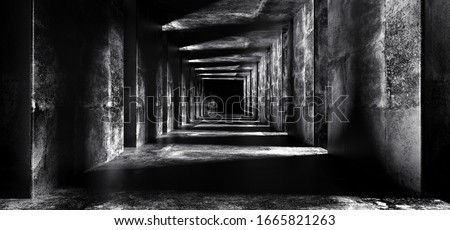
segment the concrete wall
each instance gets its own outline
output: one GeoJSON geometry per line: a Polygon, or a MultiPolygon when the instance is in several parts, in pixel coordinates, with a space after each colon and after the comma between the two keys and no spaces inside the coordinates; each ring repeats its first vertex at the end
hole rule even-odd
{"type": "Polygon", "coordinates": [[[314,9],[312,1],[308,1],[303,6],[293,20],[293,77],[291,81],[293,93],[293,102],[294,110],[291,114],[292,118],[289,119],[288,129],[289,135],[306,146],[314,146],[314,120],[311,118],[314,112],[313,98],[314,94],[314,9]]]}
{"type": "Polygon", "coordinates": [[[138,66],[138,80],[137,93],[140,98],[146,98],[144,107],[138,110],[140,116],[145,116],[145,122],[140,122],[137,129],[139,138],[141,142],[150,143],[155,141],[158,136],[162,133],[163,129],[162,116],[161,112],[162,100],[161,96],[165,71],[166,65],[164,55],[164,38],[162,30],[162,26],[158,24],[155,18],[155,9],[150,2],[142,0],[137,0],[138,18],[138,42],[137,46],[138,66]]]}
{"type": "Polygon", "coordinates": [[[258,112],[259,120],[263,125],[267,125],[268,123],[267,115],[266,110],[266,102],[267,104],[266,95],[266,91],[268,87],[267,82],[267,55],[265,54],[266,55],[262,56],[260,61],[258,64],[258,112]]]}
{"type": "Polygon", "coordinates": [[[284,124],[282,116],[282,105],[281,101],[282,97],[282,80],[283,82],[282,73],[282,56],[283,47],[282,40],[283,42],[281,30],[278,37],[272,45],[269,51],[268,60],[268,79],[270,79],[269,90],[270,102],[269,106],[270,110],[270,124],[272,129],[276,131],[284,131],[284,124]]]}
{"type": "Polygon", "coordinates": [[[314,135],[314,145],[320,147],[327,148],[328,138],[328,126],[326,122],[326,87],[328,83],[328,10],[328,0],[315,0],[314,3],[314,98],[315,105],[314,110],[315,116],[314,135]]]}
{"type": "Polygon", "coordinates": [[[0,164],[0,198],[7,198],[11,197],[24,198],[30,197],[31,193],[31,155],[30,151],[31,147],[31,121],[30,117],[31,109],[31,95],[30,86],[31,67],[30,63],[32,38],[31,32],[32,18],[30,13],[32,8],[31,1],[21,0],[15,1],[1,1],[0,6],[2,10],[0,17],[1,28],[4,32],[0,37],[0,76],[0,104],[0,115],[1,119],[0,140],[0,155],[1,159],[0,164]]]}
{"type": "Polygon", "coordinates": [[[123,13],[121,1],[70,1],[44,1],[35,1],[34,16],[34,53],[33,58],[34,70],[32,78],[33,90],[33,126],[32,165],[34,193],[44,193],[56,186],[68,183],[74,175],[98,164],[112,159],[123,151],[123,103],[122,99],[123,87],[123,13]]]}
{"type": "Polygon", "coordinates": [[[450,168],[448,165],[450,161],[450,115],[450,64],[450,2],[445,0],[425,0],[424,19],[424,68],[422,92],[423,104],[422,103],[423,133],[423,151],[424,169],[423,173],[424,179],[424,189],[427,194],[437,195],[448,200],[450,199],[450,185],[448,182],[450,178],[450,168]]]}
{"type": "Polygon", "coordinates": [[[258,107],[257,103],[258,95],[258,66],[259,65],[255,64],[251,67],[253,68],[251,74],[251,108],[252,118],[255,119],[257,118],[258,112],[258,107]]]}
{"type": "MultiPolygon", "coordinates": [[[[337,0],[328,2],[329,48],[329,83],[332,87],[329,102],[336,100],[342,95],[349,95],[348,100],[340,107],[350,122],[339,122],[336,116],[329,114],[329,119],[334,118],[329,124],[328,142],[329,153],[360,162],[361,168],[370,169],[373,174],[385,175],[399,186],[417,195],[421,190],[421,143],[420,92],[421,68],[420,64],[421,18],[420,1],[401,1],[391,0],[381,1],[337,0]]],[[[328,103],[328,107],[330,114],[333,108],[332,103],[328,103]]]]}
{"type": "Polygon", "coordinates": [[[169,132],[179,127],[180,121],[178,104],[179,100],[179,94],[181,74],[181,58],[180,54],[179,49],[176,45],[171,42],[169,37],[168,49],[167,72],[167,95],[168,117],[167,123],[168,129],[167,127],[168,132],[169,132]]]}

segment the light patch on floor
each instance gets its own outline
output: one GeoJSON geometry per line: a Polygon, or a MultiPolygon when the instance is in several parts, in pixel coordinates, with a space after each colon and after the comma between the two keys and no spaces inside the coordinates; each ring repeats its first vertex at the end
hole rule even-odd
{"type": "Polygon", "coordinates": [[[18,199],[0,200],[0,210],[31,210],[35,209],[46,210],[106,210],[226,210],[401,210],[405,209],[414,210],[450,210],[450,204],[436,199],[402,198],[370,198],[347,196],[290,195],[276,194],[230,194],[191,192],[161,191],[124,192],[98,193],[94,193],[80,189],[59,189],[48,195],[36,197],[35,199],[22,200],[18,199]],[[377,203],[387,203],[391,205],[380,205],[377,203]]]}
{"type": "Polygon", "coordinates": [[[249,146],[217,145],[173,144],[167,145],[146,145],[138,149],[125,149],[124,153],[114,160],[92,169],[90,171],[114,169],[135,169],[142,168],[163,167],[173,165],[179,165],[197,163],[210,162],[227,161],[247,159],[255,159],[281,157],[321,155],[327,154],[327,150],[322,148],[304,147],[249,146]]]}

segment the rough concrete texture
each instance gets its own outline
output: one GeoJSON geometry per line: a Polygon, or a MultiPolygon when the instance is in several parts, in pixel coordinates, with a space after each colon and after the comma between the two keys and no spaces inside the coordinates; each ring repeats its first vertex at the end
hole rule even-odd
{"type": "MultiPolygon", "coordinates": [[[[315,184],[319,184],[326,180],[326,184],[330,183],[330,177],[337,177],[343,166],[330,161],[328,165],[321,165],[329,159],[325,149],[288,146],[276,146],[279,133],[268,132],[270,127],[247,123],[230,125],[218,125],[208,124],[194,125],[185,130],[170,134],[172,138],[177,136],[188,137],[199,137],[205,140],[212,137],[217,139],[217,144],[208,144],[176,143],[181,140],[161,138],[159,143],[145,146],[139,149],[132,148],[126,149],[124,154],[114,160],[89,171],[88,176],[96,186],[91,189],[68,188],[56,190],[48,194],[36,196],[34,200],[0,200],[0,209],[189,209],[283,209],[287,210],[308,209],[322,210],[327,209],[397,210],[449,210],[450,204],[437,199],[397,198],[393,195],[382,198],[376,195],[366,196],[340,195],[299,195],[299,193],[286,193],[286,189],[293,188],[304,190],[315,184]],[[136,189],[143,185],[154,186],[165,184],[174,189],[162,190],[155,189],[145,190],[136,189]],[[236,145],[225,145],[222,138],[233,136],[243,141],[245,146],[233,141],[236,145]],[[249,140],[262,137],[267,139],[261,140],[267,146],[248,146],[249,140]],[[214,187],[224,183],[232,192],[225,190],[214,191],[214,187]],[[242,190],[258,186],[250,193],[242,190]],[[275,189],[268,193],[261,193],[262,189],[275,189]],[[320,174],[335,167],[339,170],[320,174]],[[194,183],[202,189],[190,189],[194,183]],[[302,184],[297,181],[303,177],[302,184]],[[297,183],[291,183],[295,177],[297,183]],[[177,190],[178,186],[185,188],[177,190]],[[136,183],[138,178],[141,183],[136,183]],[[204,180],[198,180],[199,176],[204,180]]],[[[348,187],[342,185],[342,180],[337,181],[343,190],[349,192],[348,187]]],[[[335,190],[322,190],[326,194],[334,194],[335,190]]],[[[348,183],[351,188],[358,187],[358,183],[348,183]]]]}
{"type": "Polygon", "coordinates": [[[253,69],[250,76],[251,78],[251,106],[252,118],[257,118],[258,110],[257,100],[258,101],[258,66],[259,65],[255,64],[253,65],[253,69]]]}
{"type": "Polygon", "coordinates": [[[1,159],[0,164],[0,197],[8,197],[29,198],[31,195],[30,187],[31,181],[31,155],[30,151],[31,145],[31,121],[30,117],[31,111],[31,87],[30,83],[31,67],[30,63],[31,51],[31,42],[32,38],[31,31],[31,1],[20,0],[18,1],[1,1],[0,6],[2,12],[0,19],[1,26],[4,31],[0,37],[0,109],[0,155],[1,159]]]}
{"type": "Polygon", "coordinates": [[[187,124],[188,118],[188,110],[189,108],[187,103],[188,101],[188,81],[191,73],[190,68],[191,68],[188,62],[185,58],[182,58],[182,64],[181,69],[182,67],[180,86],[180,124],[183,125],[187,124]]]}
{"type": "Polygon", "coordinates": [[[124,0],[124,77],[124,147],[138,147],[140,146],[137,140],[137,130],[138,122],[136,110],[138,106],[139,100],[137,100],[137,59],[136,60],[137,52],[136,48],[137,38],[137,25],[136,4],[136,0],[124,0]]]}
{"type": "Polygon", "coordinates": [[[259,63],[258,64],[258,112],[259,120],[261,124],[266,125],[268,120],[267,118],[266,109],[266,105],[267,101],[266,100],[267,80],[267,61],[266,63],[267,58],[266,53],[261,59],[259,63]]]}
{"type": "Polygon", "coordinates": [[[339,122],[337,117],[329,114],[329,120],[333,116],[333,122],[329,122],[329,149],[330,153],[356,160],[361,160],[372,166],[398,185],[412,193],[417,194],[421,191],[421,157],[420,145],[421,141],[419,88],[420,82],[420,42],[421,38],[420,29],[420,1],[404,1],[400,4],[393,1],[380,2],[376,1],[332,1],[329,5],[328,23],[330,59],[329,74],[329,82],[332,88],[328,102],[334,101],[342,95],[349,95],[348,100],[340,107],[350,122],[339,122]]]}
{"type": "Polygon", "coordinates": [[[423,101],[422,105],[423,131],[423,158],[424,193],[437,195],[450,199],[450,188],[449,184],[444,182],[449,180],[450,176],[450,170],[448,166],[450,147],[449,141],[450,137],[449,128],[450,130],[450,108],[449,104],[450,98],[450,86],[449,82],[450,76],[450,16],[448,13],[450,10],[450,2],[442,0],[425,1],[424,16],[424,69],[422,91],[422,95],[423,101]]]}
{"type": "Polygon", "coordinates": [[[294,62],[293,67],[293,78],[290,82],[293,88],[293,103],[294,109],[291,113],[290,124],[288,124],[289,133],[295,138],[306,145],[314,146],[314,123],[309,117],[314,111],[314,106],[312,105],[314,93],[314,9],[312,1],[307,1],[303,6],[293,20],[293,58],[294,62]]]}
{"type": "Polygon", "coordinates": [[[178,104],[179,100],[179,92],[180,86],[179,84],[181,76],[181,60],[180,53],[178,47],[173,44],[174,43],[169,43],[168,49],[167,76],[167,102],[168,110],[167,131],[169,132],[173,130],[178,127],[180,119],[178,118],[179,112],[178,104]]]}
{"type": "Polygon", "coordinates": [[[314,58],[314,90],[315,102],[314,113],[319,116],[315,117],[314,134],[314,145],[320,147],[327,148],[328,138],[328,125],[325,118],[326,114],[326,87],[328,84],[328,0],[316,0],[314,3],[314,58]]]}
{"type": "Polygon", "coordinates": [[[112,20],[107,24],[108,28],[104,36],[103,41],[98,41],[99,48],[94,51],[92,69],[88,74],[88,79],[90,79],[84,88],[85,98],[84,102],[85,114],[85,124],[88,128],[84,134],[86,139],[86,152],[87,156],[86,163],[86,167],[89,168],[106,161],[110,161],[122,153],[123,149],[123,64],[123,27],[121,15],[121,11],[113,12],[112,20]],[[106,116],[113,117],[109,122],[104,122],[105,110],[108,111],[106,116]],[[119,13],[119,15],[114,15],[114,13],[119,13]]]}
{"type": "MultiPolygon", "coordinates": [[[[102,165],[91,170],[91,172],[109,170],[121,170],[136,169],[152,167],[156,168],[169,166],[211,162],[218,162],[251,159],[258,159],[282,157],[297,156],[307,156],[327,154],[327,150],[320,148],[292,147],[259,147],[251,146],[247,147],[241,146],[205,145],[172,144],[170,145],[157,147],[149,145],[139,149],[127,149],[123,155],[115,160],[102,165]]],[[[235,136],[236,133],[231,132],[224,135],[226,136],[235,136]]],[[[269,136],[274,134],[261,133],[262,136],[269,136]]],[[[244,136],[249,136],[249,134],[246,135],[240,134],[244,136]]],[[[210,137],[215,135],[207,135],[210,137]]]]}
{"type": "Polygon", "coordinates": [[[304,196],[280,194],[234,194],[199,192],[157,191],[117,192],[111,192],[107,194],[86,191],[78,189],[61,189],[44,196],[39,196],[32,200],[0,200],[0,209],[3,210],[450,210],[450,204],[437,199],[399,198],[382,198],[366,197],[344,196],[326,196],[310,195],[304,196]]]}
{"type": "Polygon", "coordinates": [[[273,0],[250,0],[245,2],[238,0],[224,0],[222,1],[213,1],[198,10],[168,24],[163,28],[166,30],[181,30],[194,29],[203,27],[207,27],[211,25],[219,25],[242,24],[251,23],[260,20],[266,22],[275,22],[289,20],[304,1],[288,0],[277,1],[273,0]]]}
{"type": "Polygon", "coordinates": [[[145,104],[139,111],[144,118],[141,122],[138,128],[138,134],[145,143],[154,141],[163,129],[161,118],[161,99],[161,87],[164,87],[164,77],[166,65],[164,53],[164,37],[162,32],[162,28],[153,17],[155,13],[153,8],[147,5],[151,3],[141,0],[137,0],[138,18],[138,68],[138,96],[144,99],[145,104]]]}
{"type": "Polygon", "coordinates": [[[282,93],[281,94],[282,81],[282,34],[279,30],[278,37],[274,42],[269,52],[270,54],[270,62],[268,62],[270,74],[268,77],[271,79],[270,88],[270,123],[272,128],[277,131],[284,131],[284,125],[282,121],[281,110],[281,103],[282,93]]]}
{"type": "Polygon", "coordinates": [[[95,4],[85,1],[79,2],[79,7],[74,8],[65,2],[40,1],[35,4],[34,15],[34,52],[33,61],[34,65],[33,84],[33,158],[32,162],[34,193],[44,193],[59,184],[67,183],[75,173],[112,159],[122,152],[123,146],[123,104],[122,100],[123,84],[123,11],[121,2],[115,1],[99,2],[95,4]],[[72,18],[79,18],[75,22],[72,18]]]}

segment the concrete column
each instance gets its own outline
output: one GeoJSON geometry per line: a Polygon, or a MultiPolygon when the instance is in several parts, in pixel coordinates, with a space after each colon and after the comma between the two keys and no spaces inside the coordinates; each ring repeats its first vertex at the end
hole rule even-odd
{"type": "Polygon", "coordinates": [[[289,124],[286,124],[288,121],[287,115],[293,112],[293,103],[292,105],[293,89],[293,70],[292,72],[293,66],[293,25],[291,21],[288,25],[283,28],[282,35],[282,86],[281,91],[282,89],[281,95],[282,97],[280,101],[281,114],[280,112],[282,127],[283,131],[286,131],[289,124]]]}
{"type": "Polygon", "coordinates": [[[75,176],[92,167],[113,159],[122,153],[124,144],[123,96],[124,80],[124,23],[122,1],[111,1],[97,4],[87,1],[81,2],[77,7],[58,1],[35,1],[34,7],[33,65],[32,85],[33,95],[33,135],[32,154],[33,188],[35,194],[44,194],[56,187],[71,183],[75,176]],[[79,18],[74,24],[73,18],[79,18]]]}
{"type": "Polygon", "coordinates": [[[124,0],[125,16],[124,39],[124,85],[125,89],[124,94],[124,117],[125,121],[124,128],[124,147],[137,147],[142,144],[142,142],[138,144],[137,137],[138,118],[137,117],[137,104],[142,102],[138,101],[137,92],[137,27],[137,21],[136,0],[124,0]]]}
{"type": "Polygon", "coordinates": [[[314,111],[313,101],[314,91],[314,10],[312,0],[308,0],[303,6],[294,18],[293,27],[293,57],[294,61],[293,68],[293,101],[294,111],[289,115],[293,115],[291,123],[288,126],[288,131],[290,135],[298,140],[305,145],[310,146],[314,146],[314,119],[312,118],[314,111]]]}
{"type": "Polygon", "coordinates": [[[365,170],[378,176],[384,175],[394,183],[412,193],[417,194],[421,193],[421,106],[420,93],[421,71],[421,0],[408,1],[392,0],[381,1],[338,0],[329,2],[328,11],[330,63],[328,74],[331,90],[329,102],[333,102],[344,95],[348,95],[347,100],[339,107],[348,121],[342,121],[343,117],[336,114],[334,105],[329,103],[329,119],[334,118],[329,124],[328,145],[329,153],[359,162],[361,173],[365,170]]]}
{"type": "Polygon", "coordinates": [[[195,87],[194,83],[196,76],[197,78],[196,73],[194,69],[191,69],[191,72],[189,80],[189,114],[190,114],[189,118],[189,122],[191,123],[195,121],[195,108],[196,110],[195,103],[195,87]]]}
{"type": "Polygon", "coordinates": [[[320,147],[327,148],[328,130],[328,126],[326,122],[326,89],[328,82],[327,74],[328,68],[328,0],[314,0],[314,56],[315,60],[314,67],[314,97],[315,103],[314,112],[316,116],[314,128],[314,145],[320,147]]]}
{"type": "Polygon", "coordinates": [[[163,39],[162,43],[163,49],[163,72],[161,82],[162,86],[161,87],[162,91],[161,106],[162,115],[161,119],[162,125],[162,134],[167,134],[168,130],[169,109],[168,100],[168,40],[167,36],[168,36],[166,32],[163,32],[163,39]]]}
{"type": "Polygon", "coordinates": [[[280,101],[282,97],[282,59],[282,35],[281,30],[277,39],[272,45],[270,52],[270,61],[269,65],[270,69],[270,77],[271,81],[270,85],[271,89],[270,88],[271,103],[270,107],[271,119],[270,118],[272,128],[277,131],[283,131],[283,126],[281,110],[281,105],[280,101]]]}
{"type": "Polygon", "coordinates": [[[255,64],[252,66],[253,68],[251,76],[251,107],[252,119],[256,119],[257,117],[257,107],[258,85],[258,68],[257,64],[255,64]]]}
{"type": "Polygon", "coordinates": [[[258,85],[258,90],[259,90],[258,94],[258,98],[259,120],[260,120],[261,124],[265,125],[267,124],[266,109],[266,99],[267,79],[267,61],[266,63],[267,58],[266,55],[264,55],[258,65],[258,78],[259,76],[258,85]]]}
{"type": "Polygon", "coordinates": [[[158,135],[161,126],[159,125],[160,119],[158,119],[159,102],[158,93],[158,88],[162,85],[155,84],[161,76],[163,72],[163,67],[164,63],[162,62],[163,50],[162,27],[156,23],[156,22],[152,17],[154,12],[151,12],[152,8],[148,6],[146,2],[142,0],[138,0],[139,17],[138,18],[138,63],[139,69],[138,76],[139,80],[143,82],[145,93],[145,97],[147,98],[145,106],[146,116],[146,142],[154,142],[158,135]]]}

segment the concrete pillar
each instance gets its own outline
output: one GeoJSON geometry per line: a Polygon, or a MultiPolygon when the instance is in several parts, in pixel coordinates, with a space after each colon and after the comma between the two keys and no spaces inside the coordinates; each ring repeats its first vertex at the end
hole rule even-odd
{"type": "Polygon", "coordinates": [[[158,89],[162,85],[155,84],[163,73],[163,50],[162,27],[152,18],[154,14],[151,7],[148,6],[146,2],[142,0],[138,0],[137,10],[139,8],[138,27],[138,67],[139,65],[138,77],[143,83],[145,93],[143,93],[147,99],[145,104],[146,120],[145,126],[146,130],[146,142],[154,142],[158,135],[161,129],[160,120],[158,117],[159,106],[158,89]]]}
{"type": "Polygon", "coordinates": [[[125,16],[124,39],[124,85],[125,89],[124,94],[124,147],[137,147],[144,143],[140,142],[138,145],[137,135],[138,119],[137,109],[138,103],[141,103],[137,96],[137,49],[137,27],[136,29],[137,21],[136,0],[124,0],[125,16]]]}
{"type": "Polygon", "coordinates": [[[33,73],[32,77],[33,105],[33,135],[32,154],[33,188],[35,194],[45,194],[55,187],[70,184],[76,175],[90,168],[110,160],[122,153],[124,144],[123,96],[124,80],[124,23],[122,1],[113,1],[97,4],[87,1],[80,2],[77,8],[60,1],[34,1],[33,48],[33,73]],[[78,18],[75,24],[73,18],[78,18]]]}
{"type": "Polygon", "coordinates": [[[161,81],[162,86],[161,87],[162,92],[161,93],[162,98],[161,99],[161,111],[162,115],[161,120],[162,130],[162,134],[167,134],[168,130],[169,109],[168,100],[168,67],[169,69],[168,62],[168,40],[167,36],[168,36],[166,32],[163,32],[163,39],[162,43],[163,49],[163,71],[161,81]]]}
{"type": "Polygon", "coordinates": [[[314,146],[314,119],[312,118],[314,111],[313,99],[314,93],[314,10],[312,0],[308,0],[303,6],[294,18],[293,27],[293,57],[294,61],[293,68],[293,77],[292,81],[293,91],[293,103],[294,109],[290,115],[290,123],[288,126],[288,130],[289,134],[303,144],[309,146],[314,146]]]}
{"type": "Polygon", "coordinates": [[[257,106],[258,88],[258,68],[257,64],[255,64],[251,66],[253,69],[251,73],[251,111],[252,119],[256,119],[257,117],[257,110],[258,104],[257,106]]]}
{"type": "Polygon", "coordinates": [[[348,121],[339,121],[339,116],[332,103],[329,104],[329,119],[334,118],[329,124],[328,143],[329,153],[358,162],[362,167],[358,170],[366,170],[379,176],[384,175],[394,183],[412,193],[417,194],[421,193],[421,106],[420,93],[421,71],[421,0],[408,1],[392,0],[381,1],[338,0],[329,2],[328,28],[329,36],[329,78],[331,102],[337,100],[344,95],[348,95],[347,100],[339,107],[348,121]]]}
{"type": "Polygon", "coordinates": [[[189,114],[190,114],[189,118],[189,122],[192,123],[195,121],[195,108],[196,110],[195,101],[195,87],[194,82],[197,76],[196,77],[196,73],[194,69],[191,69],[191,72],[189,80],[189,92],[188,90],[189,96],[189,114]]]}
{"type": "Polygon", "coordinates": [[[287,131],[287,126],[290,125],[285,123],[289,122],[287,116],[289,112],[293,113],[293,105],[292,101],[293,97],[293,62],[293,25],[291,21],[290,23],[283,28],[282,35],[282,79],[281,98],[280,102],[281,114],[280,112],[282,127],[283,131],[287,131]]]}
{"type": "Polygon", "coordinates": [[[261,60],[258,64],[258,79],[259,77],[258,84],[258,105],[259,115],[258,113],[260,123],[264,125],[268,124],[267,123],[266,108],[266,99],[267,79],[267,58],[265,54],[261,59],[261,60]]]}
{"type": "Polygon", "coordinates": [[[326,122],[326,89],[328,82],[327,74],[328,72],[328,0],[314,0],[314,57],[315,61],[314,66],[314,112],[316,116],[315,118],[314,133],[314,145],[320,147],[327,148],[328,130],[328,126],[326,122]]]}

